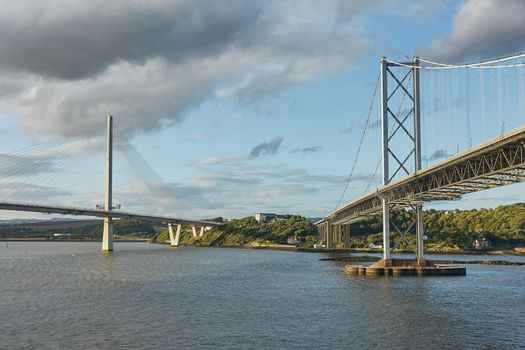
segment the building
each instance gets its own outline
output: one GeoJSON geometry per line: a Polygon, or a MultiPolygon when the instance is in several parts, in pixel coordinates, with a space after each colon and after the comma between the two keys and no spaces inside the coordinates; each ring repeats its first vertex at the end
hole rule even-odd
{"type": "Polygon", "coordinates": [[[491,248],[492,246],[491,241],[483,237],[479,239],[476,239],[474,243],[474,247],[478,249],[482,249],[491,248]]]}
{"type": "Polygon", "coordinates": [[[287,244],[292,245],[296,245],[300,243],[301,243],[301,238],[296,235],[292,236],[289,236],[287,239],[287,244]]]}
{"type": "Polygon", "coordinates": [[[256,213],[254,216],[256,221],[259,223],[271,221],[273,219],[277,216],[277,214],[271,213],[256,213]]]}

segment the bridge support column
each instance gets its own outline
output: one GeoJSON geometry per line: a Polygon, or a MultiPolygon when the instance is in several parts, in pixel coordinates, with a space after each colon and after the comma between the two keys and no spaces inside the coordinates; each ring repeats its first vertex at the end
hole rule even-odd
{"type": "Polygon", "coordinates": [[[181,224],[177,224],[177,227],[175,235],[174,236],[173,225],[174,224],[170,223],[168,225],[168,229],[170,241],[170,245],[173,247],[178,247],[179,245],[180,234],[181,228],[181,224]]]}
{"type": "Polygon", "coordinates": [[[108,216],[107,216],[105,217],[104,218],[103,227],[102,248],[103,251],[113,251],[113,233],[112,218],[108,216]]]}
{"type": "Polygon", "coordinates": [[[180,236],[180,235],[182,224],[179,224],[178,223],[176,232],[175,237],[175,242],[174,246],[178,247],[179,246],[180,236]]]}
{"type": "Polygon", "coordinates": [[[328,220],[326,223],[326,248],[331,248],[332,246],[332,233],[333,229],[332,226],[328,220]]]}
{"type": "Polygon", "coordinates": [[[199,237],[203,237],[204,233],[204,231],[205,227],[203,226],[200,227],[199,237]]]}
{"type": "Polygon", "coordinates": [[[170,243],[171,246],[175,246],[175,239],[174,234],[173,227],[172,223],[168,223],[167,225],[168,227],[168,231],[169,235],[170,243]]]}
{"type": "Polygon", "coordinates": [[[423,240],[424,232],[423,210],[423,206],[420,204],[416,206],[415,216],[416,214],[416,245],[417,263],[420,267],[425,265],[424,250],[424,238],[423,240]]]}
{"type": "Polygon", "coordinates": [[[335,225],[334,230],[334,247],[336,247],[342,241],[341,236],[341,225],[335,225]]]}
{"type": "Polygon", "coordinates": [[[349,225],[344,225],[343,228],[343,239],[345,249],[350,247],[350,229],[349,225]]]}
{"type": "Polygon", "coordinates": [[[319,237],[319,239],[321,243],[325,240],[324,237],[324,229],[325,225],[323,224],[317,226],[317,230],[319,237]]]}
{"type": "MultiPolygon", "coordinates": [[[[112,154],[113,132],[113,120],[111,114],[107,118],[107,132],[106,163],[105,200],[105,209],[108,213],[113,209],[112,206],[112,154]]],[[[113,234],[112,217],[108,215],[104,217],[103,229],[102,246],[102,251],[113,251],[113,234]]]]}
{"type": "Polygon", "coordinates": [[[195,225],[192,225],[192,235],[193,237],[197,237],[197,233],[195,225]]]}
{"type": "Polygon", "coordinates": [[[384,264],[386,267],[391,266],[392,263],[390,247],[390,209],[386,198],[382,198],[383,220],[383,254],[384,264]]]}

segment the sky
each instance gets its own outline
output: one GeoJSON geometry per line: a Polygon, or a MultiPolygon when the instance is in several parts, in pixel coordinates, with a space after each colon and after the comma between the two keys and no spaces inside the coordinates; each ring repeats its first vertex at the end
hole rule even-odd
{"type": "MultiPolygon", "coordinates": [[[[194,0],[150,1],[126,0],[100,1],[20,0],[16,2],[0,0],[0,151],[1,200],[56,204],[92,208],[103,201],[104,171],[104,143],[106,115],[113,114],[116,144],[115,165],[115,200],[124,210],[194,218],[247,216],[257,212],[290,213],[319,218],[336,209],[348,179],[372,101],[382,55],[399,62],[419,56],[445,63],[462,63],[517,53],[525,48],[525,2],[518,0],[328,0],[324,1],[272,0],[230,1],[194,0]]],[[[423,153],[424,166],[484,141],[524,124],[523,71],[471,76],[472,91],[465,92],[463,73],[423,75],[423,153]],[[498,97],[488,101],[485,94],[498,97]]],[[[363,146],[342,204],[378,187],[379,176],[369,184],[380,156],[379,111],[376,98],[363,146]]],[[[521,184],[465,196],[461,201],[434,203],[430,208],[478,208],[523,201],[521,184]]],[[[0,218],[33,217],[33,213],[3,213],[0,218]]]]}

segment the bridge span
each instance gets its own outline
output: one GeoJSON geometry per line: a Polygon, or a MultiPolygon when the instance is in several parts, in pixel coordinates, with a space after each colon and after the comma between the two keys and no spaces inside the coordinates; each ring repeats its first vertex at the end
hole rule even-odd
{"type": "Polygon", "coordinates": [[[326,218],[316,223],[319,227],[328,223],[332,225],[347,225],[382,213],[382,199],[386,199],[391,209],[401,209],[438,200],[455,200],[460,199],[462,195],[492,188],[525,181],[525,128],[524,128],[464,152],[391,183],[350,203],[326,216],[326,218]]]}
{"type": "Polygon", "coordinates": [[[127,212],[118,210],[121,206],[113,206],[112,190],[113,186],[113,117],[108,115],[107,122],[106,165],[105,182],[105,200],[102,206],[97,205],[97,209],[91,209],[62,206],[54,206],[22,203],[4,202],[0,201],[0,210],[31,212],[50,214],[57,214],[79,216],[98,217],[103,219],[102,251],[113,251],[113,219],[128,219],[166,224],[168,229],[171,246],[175,247],[179,245],[180,233],[183,224],[187,225],[191,225],[193,237],[203,236],[205,231],[212,227],[222,224],[210,221],[185,219],[176,217],[169,217],[156,215],[127,212]],[[201,229],[197,233],[197,227],[201,229]]]}
{"type": "MultiPolygon", "coordinates": [[[[375,215],[382,215],[383,227],[383,255],[382,266],[391,266],[390,230],[392,226],[401,236],[394,248],[402,242],[408,242],[406,234],[415,228],[417,264],[425,267],[424,250],[423,204],[440,200],[457,200],[465,194],[525,181],[525,128],[521,128],[451,157],[426,168],[422,168],[421,144],[420,87],[419,74],[422,69],[435,69],[436,67],[422,66],[419,58],[415,57],[412,62],[399,63],[383,58],[380,65],[381,104],[382,187],[373,192],[363,196],[332,212],[316,223],[322,241],[328,249],[349,238],[349,225],[375,215]],[[391,209],[412,209],[414,221],[406,230],[401,230],[390,219],[391,209]],[[408,112],[396,113],[391,99],[396,94],[409,103],[408,112]],[[401,147],[399,142],[391,142],[396,133],[397,140],[402,139],[405,146],[401,147]],[[401,179],[393,180],[398,174],[405,174],[401,179]],[[409,171],[411,161],[414,171],[409,171]],[[406,145],[410,146],[407,152],[406,145]]],[[[483,63],[460,66],[467,69],[506,60],[511,58],[504,58],[483,63]]],[[[448,69],[453,67],[449,65],[437,64],[448,69]]]]}

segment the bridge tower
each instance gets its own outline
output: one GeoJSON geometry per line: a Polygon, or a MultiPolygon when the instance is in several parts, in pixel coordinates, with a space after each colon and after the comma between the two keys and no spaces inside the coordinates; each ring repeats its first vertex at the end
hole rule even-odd
{"type": "MultiPolygon", "coordinates": [[[[382,160],[383,186],[387,186],[400,171],[410,175],[407,164],[412,159],[414,163],[414,175],[421,169],[421,133],[420,110],[419,58],[415,57],[413,61],[402,65],[402,67],[413,66],[408,72],[404,71],[400,74],[391,68],[401,66],[391,62],[384,57],[381,61],[381,104],[382,146],[382,160]],[[401,112],[401,108],[396,115],[396,109],[388,103],[397,92],[403,93],[409,105],[408,110],[401,112]],[[404,150],[397,149],[395,144],[390,142],[396,133],[402,133],[409,141],[411,148],[408,154],[403,154],[404,150]],[[389,128],[389,119],[394,122],[393,128],[389,128]],[[389,81],[393,83],[393,88],[389,90],[389,81]],[[405,85],[412,86],[411,91],[405,85]],[[393,159],[393,164],[388,160],[393,159]]],[[[390,229],[390,206],[388,198],[382,198],[383,222],[383,242],[384,252],[383,257],[385,266],[391,265],[390,229]]],[[[414,211],[416,231],[416,249],[418,264],[424,264],[423,243],[423,208],[421,203],[410,203],[414,211]]],[[[402,240],[408,230],[400,233],[402,240]]],[[[397,226],[393,225],[395,229],[399,231],[397,226]]]]}
{"type": "MultiPolygon", "coordinates": [[[[113,118],[110,114],[107,118],[107,133],[106,156],[105,190],[105,200],[104,209],[109,213],[112,209],[112,186],[113,146],[113,118]]],[[[110,215],[106,215],[103,220],[104,220],[103,226],[102,249],[104,251],[113,251],[113,227],[112,218],[110,215]]]]}

